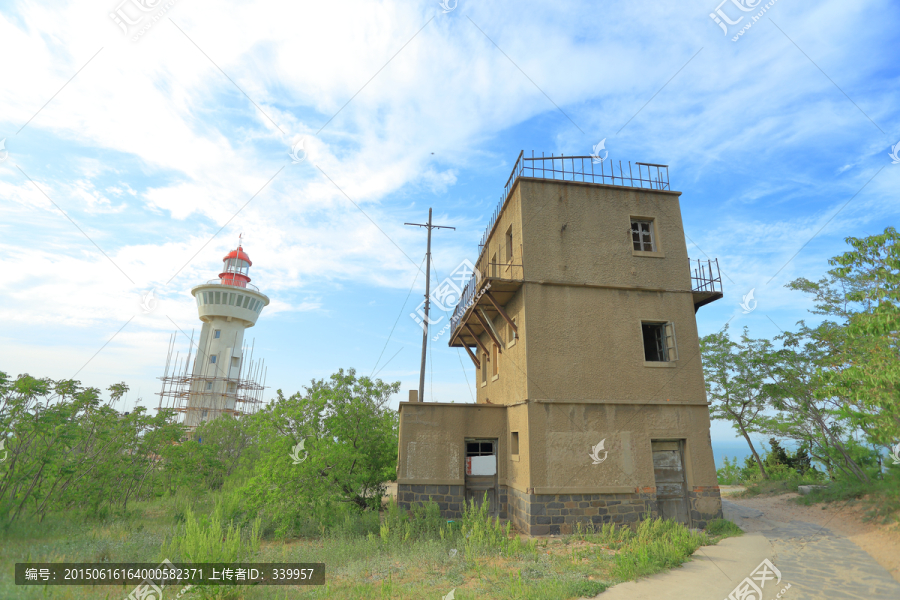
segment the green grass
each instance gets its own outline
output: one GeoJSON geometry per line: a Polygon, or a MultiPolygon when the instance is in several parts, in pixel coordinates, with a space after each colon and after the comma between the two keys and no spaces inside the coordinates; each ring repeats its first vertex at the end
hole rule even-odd
{"type": "Polygon", "coordinates": [[[889,472],[886,478],[867,484],[855,480],[849,481],[837,481],[829,482],[825,488],[812,491],[808,495],[797,497],[796,502],[805,505],[821,503],[846,502],[864,502],[868,508],[866,515],[867,520],[876,520],[882,523],[888,523],[900,521],[900,477],[893,473],[889,472]]]}
{"type": "Polygon", "coordinates": [[[740,532],[728,521],[714,521],[707,532],[693,533],[678,523],[645,519],[635,528],[606,525],[596,530],[577,525],[572,535],[527,540],[489,517],[484,508],[470,508],[452,529],[433,506],[423,507],[410,514],[391,504],[379,520],[375,514],[358,517],[346,516],[340,525],[303,538],[259,540],[259,525],[238,530],[215,520],[222,515],[221,505],[210,495],[195,500],[177,499],[135,505],[130,514],[101,521],[82,519],[73,515],[48,517],[43,524],[24,522],[4,530],[0,556],[0,598],[79,600],[90,598],[122,600],[133,588],[97,586],[14,587],[11,565],[17,561],[152,562],[165,555],[172,560],[189,555],[215,560],[241,551],[250,556],[257,547],[255,562],[309,562],[326,563],[326,586],[266,586],[191,590],[184,598],[194,600],[211,597],[253,600],[311,599],[405,599],[440,598],[455,589],[455,599],[560,600],[593,596],[618,583],[650,575],[683,564],[699,547],[740,532]]]}

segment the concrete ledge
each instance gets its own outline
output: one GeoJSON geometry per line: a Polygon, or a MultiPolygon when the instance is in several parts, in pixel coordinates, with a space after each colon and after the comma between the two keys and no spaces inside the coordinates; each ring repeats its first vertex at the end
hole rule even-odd
{"type": "Polygon", "coordinates": [[[539,495],[581,494],[628,494],[635,493],[636,488],[632,486],[610,486],[598,487],[594,486],[582,487],[573,486],[560,488],[548,487],[539,487],[533,488],[532,494],[539,495]]]}

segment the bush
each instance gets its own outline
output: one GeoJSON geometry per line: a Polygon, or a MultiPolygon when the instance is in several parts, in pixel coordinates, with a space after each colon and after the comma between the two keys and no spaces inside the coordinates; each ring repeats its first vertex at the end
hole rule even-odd
{"type": "Polygon", "coordinates": [[[742,470],[737,464],[737,458],[729,460],[729,459],[726,455],[723,460],[723,467],[716,470],[718,482],[721,485],[739,485],[742,481],[742,470]]]}

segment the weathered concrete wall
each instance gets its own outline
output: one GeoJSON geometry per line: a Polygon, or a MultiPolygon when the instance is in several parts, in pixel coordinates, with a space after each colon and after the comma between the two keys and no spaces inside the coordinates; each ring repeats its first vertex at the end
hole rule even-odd
{"type": "Polygon", "coordinates": [[[525,310],[529,323],[528,336],[528,398],[535,400],[559,400],[585,402],[652,403],[686,403],[707,405],[699,351],[699,342],[692,298],[689,293],[663,293],[579,287],[568,287],[527,283],[523,287],[528,304],[525,310]],[[679,360],[668,362],[645,362],[641,321],[673,322],[679,360]]]}
{"type": "MultiPolygon", "coordinates": [[[[510,318],[515,320],[518,332],[517,338],[512,335],[512,330],[501,316],[497,315],[491,321],[503,344],[503,353],[498,353],[499,363],[499,373],[495,379],[492,374],[492,363],[483,360],[483,353],[479,350],[478,355],[482,365],[487,371],[484,384],[481,370],[476,369],[477,403],[512,404],[523,401],[527,396],[527,371],[526,367],[527,345],[526,325],[523,290],[520,289],[512,298],[504,308],[510,318]]],[[[487,334],[483,334],[480,338],[485,347],[491,348],[493,342],[487,334]]]]}
{"type": "Polygon", "coordinates": [[[519,178],[516,192],[521,198],[521,213],[524,220],[523,248],[526,279],[684,290],[690,289],[687,251],[679,203],[680,192],[637,190],[622,187],[535,180],[519,178]],[[631,241],[631,216],[655,219],[658,247],[655,255],[634,252],[631,241]]]}
{"type": "Polygon", "coordinates": [[[655,439],[685,439],[685,472],[687,488],[718,486],[709,441],[709,419],[707,406],[647,405],[542,403],[529,403],[530,480],[531,493],[544,494],[589,493],[629,493],[639,488],[655,487],[651,443],[655,439]],[[589,455],[591,448],[605,439],[606,460],[595,465],[589,455]]]}
{"type": "Polygon", "coordinates": [[[506,412],[503,406],[468,404],[418,403],[400,402],[400,428],[398,476],[398,484],[445,485],[463,485],[465,474],[465,438],[496,438],[498,442],[498,480],[500,485],[505,485],[508,450],[508,437],[506,431],[506,412]]]}

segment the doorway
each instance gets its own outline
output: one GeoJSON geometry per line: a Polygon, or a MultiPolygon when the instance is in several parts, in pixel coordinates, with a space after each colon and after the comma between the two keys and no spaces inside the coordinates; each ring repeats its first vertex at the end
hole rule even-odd
{"type": "Polygon", "coordinates": [[[683,457],[684,455],[684,440],[674,440],[672,441],[651,441],[652,456],[657,494],[657,501],[660,518],[673,520],[682,523],[687,527],[692,527],[688,507],[687,489],[683,457]]]}
{"type": "Polygon", "coordinates": [[[465,473],[465,498],[467,505],[474,501],[476,507],[480,506],[484,501],[486,493],[489,504],[489,513],[495,517],[499,516],[497,453],[498,439],[466,439],[465,473]]]}

